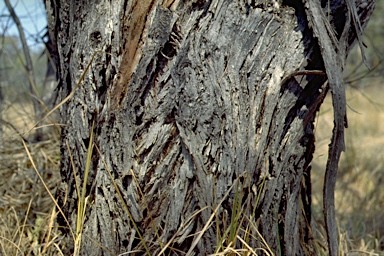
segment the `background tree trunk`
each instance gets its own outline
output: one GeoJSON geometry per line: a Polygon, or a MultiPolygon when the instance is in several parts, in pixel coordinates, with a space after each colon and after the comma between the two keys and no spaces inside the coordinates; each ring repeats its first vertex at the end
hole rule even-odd
{"type": "MultiPolygon", "coordinates": [[[[203,255],[214,252],[230,223],[236,224],[237,229],[247,230],[249,245],[254,248],[267,248],[260,238],[261,235],[274,253],[286,255],[304,255],[316,253],[310,235],[310,164],[314,147],[313,123],[316,113],[328,90],[321,53],[317,41],[308,25],[303,4],[298,1],[285,1],[279,9],[265,5],[263,1],[122,1],[101,1],[69,3],[59,1],[46,1],[51,31],[55,32],[59,56],[60,92],[61,99],[71,96],[61,108],[62,123],[66,125],[62,131],[62,181],[58,195],[71,227],[75,230],[79,197],[76,191],[74,169],[80,185],[84,181],[88,145],[93,133],[95,146],[93,150],[89,175],[86,179],[88,201],[80,251],[85,255],[117,254],[134,250],[145,251],[144,241],[149,252],[155,255],[166,247],[168,252],[188,251],[203,255]]],[[[330,1],[323,1],[324,10],[331,9],[329,16],[337,33],[342,32],[346,21],[346,7],[344,1],[331,1],[330,9],[326,4],[330,1]]],[[[373,8],[373,2],[360,1],[357,6],[364,26],[373,8]]],[[[350,45],[354,43],[355,33],[352,26],[348,35],[350,45]]],[[[69,251],[75,245],[68,231],[69,251]]],[[[227,244],[231,241],[241,245],[238,239],[228,238],[223,243],[227,244]]],[[[241,237],[247,237],[243,231],[237,230],[241,237]]]]}

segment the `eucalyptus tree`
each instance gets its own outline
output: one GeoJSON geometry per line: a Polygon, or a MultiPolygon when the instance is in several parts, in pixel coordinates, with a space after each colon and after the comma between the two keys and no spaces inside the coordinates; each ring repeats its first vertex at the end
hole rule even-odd
{"type": "Polygon", "coordinates": [[[311,162],[314,149],[314,122],[316,114],[328,90],[332,92],[335,116],[335,122],[328,163],[325,167],[324,208],[330,254],[337,255],[337,238],[334,214],[333,192],[336,179],[338,159],[344,147],[344,128],[346,124],[345,97],[341,73],[349,50],[358,41],[362,47],[362,32],[374,7],[374,0],[273,1],[191,0],[174,0],[60,1],[46,0],[51,40],[57,46],[62,129],[61,142],[61,184],[57,195],[65,215],[60,218],[64,226],[69,226],[67,235],[68,249],[86,255],[103,255],[129,252],[204,255],[230,247],[287,255],[317,254],[311,230],[311,162]]]}

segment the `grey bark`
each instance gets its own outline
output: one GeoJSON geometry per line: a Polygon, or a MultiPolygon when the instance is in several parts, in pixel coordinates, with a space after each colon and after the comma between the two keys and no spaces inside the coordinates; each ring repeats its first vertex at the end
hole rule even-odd
{"type": "MultiPolygon", "coordinates": [[[[300,1],[286,1],[277,6],[269,6],[262,1],[132,1],[108,1],[68,3],[47,0],[50,30],[54,33],[59,55],[60,93],[62,100],[74,90],[74,94],[61,108],[62,124],[62,182],[57,196],[73,228],[76,222],[77,197],[70,155],[72,156],[79,184],[82,182],[92,125],[97,150],[93,151],[90,175],[87,180],[87,193],[89,197],[81,249],[82,255],[98,255],[117,254],[135,250],[144,253],[143,243],[137,239],[139,232],[152,254],[158,254],[169,241],[167,253],[176,254],[180,251],[204,255],[214,252],[219,243],[216,236],[218,232],[225,233],[240,194],[242,213],[250,219],[239,220],[239,226],[245,228],[252,222],[275,254],[288,255],[316,254],[310,231],[310,164],[314,147],[313,121],[328,89],[326,81],[329,69],[318,36],[307,23],[312,19],[300,1]],[[209,221],[216,206],[214,221],[202,235],[198,234],[209,221]]],[[[332,12],[328,16],[335,31],[344,31],[348,10],[344,1],[330,1],[332,12]]],[[[358,1],[357,9],[364,26],[373,8],[373,1],[358,1]]],[[[346,33],[346,54],[336,53],[344,60],[357,35],[352,25],[346,33]]],[[[254,248],[264,248],[254,227],[247,243],[254,248]]],[[[73,245],[69,233],[67,239],[69,252],[73,245]]],[[[324,0],[323,10],[328,9],[324,0]]]]}

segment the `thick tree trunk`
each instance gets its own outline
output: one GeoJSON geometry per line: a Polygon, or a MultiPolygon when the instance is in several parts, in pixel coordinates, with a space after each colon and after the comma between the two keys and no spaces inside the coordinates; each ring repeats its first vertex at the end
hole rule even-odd
{"type": "MultiPolygon", "coordinates": [[[[138,250],[143,253],[147,250],[154,255],[163,250],[176,254],[180,251],[204,255],[226,246],[231,242],[238,248],[245,246],[232,234],[239,234],[256,252],[258,248],[271,249],[275,254],[292,255],[315,254],[310,232],[310,164],[314,147],[313,122],[317,111],[327,92],[326,71],[318,41],[308,24],[305,6],[298,1],[286,1],[278,8],[253,1],[216,0],[212,1],[102,1],[68,3],[60,1],[47,2],[51,22],[50,29],[55,32],[59,55],[60,95],[66,101],[61,110],[62,121],[65,125],[62,132],[62,182],[58,195],[72,229],[76,230],[79,194],[76,190],[75,173],[79,184],[86,178],[86,195],[88,199],[82,236],[81,251],[83,255],[106,255],[138,250]],[[92,133],[94,141],[89,176],[85,177],[88,149],[92,133]],[[237,230],[226,232],[230,226],[237,230]]],[[[333,12],[329,15],[337,33],[343,32],[346,20],[347,6],[343,1],[331,1],[333,12]]],[[[357,5],[364,26],[372,8],[372,1],[364,5],[357,5]]],[[[348,46],[354,42],[354,30],[352,26],[348,34],[348,46]]],[[[74,241],[68,231],[68,249],[72,248],[74,241]]],[[[329,8],[324,0],[324,10],[329,8]]]]}

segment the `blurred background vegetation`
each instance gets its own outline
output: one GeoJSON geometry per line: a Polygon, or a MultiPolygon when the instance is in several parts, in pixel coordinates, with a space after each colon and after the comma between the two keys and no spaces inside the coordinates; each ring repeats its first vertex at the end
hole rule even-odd
{"type": "MultiPolygon", "coordinates": [[[[33,76],[35,91],[30,88],[30,74],[26,68],[26,61],[19,35],[13,20],[4,4],[0,5],[0,175],[0,255],[59,255],[62,247],[60,234],[54,220],[58,214],[38,174],[43,177],[45,185],[54,193],[59,181],[59,126],[57,116],[53,115],[38,124],[38,129],[29,130],[53,107],[56,81],[47,70],[50,59],[45,45],[48,41],[46,34],[44,8],[41,1],[25,1],[19,0],[15,9],[18,14],[18,6],[24,7],[24,15],[20,16],[27,40],[34,69],[33,76]],[[37,29],[31,31],[25,28],[33,23],[37,29]],[[39,103],[38,114],[32,103],[39,103]],[[23,140],[27,146],[30,156],[28,156],[23,140]],[[30,164],[32,159],[37,169],[30,164]],[[29,17],[26,22],[23,18],[29,17]]],[[[364,43],[368,46],[365,50],[370,70],[363,63],[360,49],[356,46],[350,54],[345,72],[349,126],[346,132],[346,152],[342,155],[336,193],[340,243],[340,255],[384,255],[384,190],[381,186],[384,180],[384,91],[383,87],[384,75],[384,15],[384,1],[378,0],[375,11],[365,32],[364,43]]],[[[328,96],[321,109],[316,122],[316,150],[314,156],[312,173],[313,193],[313,233],[318,241],[320,254],[326,254],[325,233],[323,225],[322,204],[322,184],[327,155],[333,124],[333,114],[331,100],[328,96]]]]}
{"type": "MultiPolygon", "coordinates": [[[[29,101],[31,97],[28,87],[28,77],[25,71],[25,60],[19,39],[19,37],[14,35],[8,36],[1,35],[0,70],[0,75],[1,79],[0,83],[5,100],[15,99],[22,101],[29,101]]],[[[42,45],[39,47],[35,48],[30,52],[35,69],[36,84],[39,89],[38,93],[42,94],[42,87],[45,77],[47,63],[47,59],[44,55],[44,49],[42,45]]]]}

